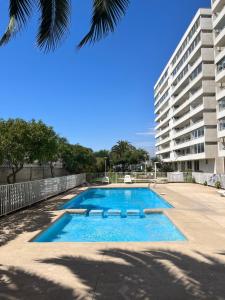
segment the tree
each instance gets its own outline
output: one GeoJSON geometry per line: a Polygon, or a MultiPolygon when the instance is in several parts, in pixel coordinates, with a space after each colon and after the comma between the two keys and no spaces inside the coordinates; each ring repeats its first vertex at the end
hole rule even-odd
{"type": "Polygon", "coordinates": [[[37,122],[33,120],[31,122],[27,122],[21,119],[9,119],[8,121],[0,120],[0,156],[5,163],[10,167],[12,171],[7,177],[7,182],[11,184],[11,177],[14,184],[16,181],[16,176],[19,171],[21,171],[26,163],[33,163],[34,161],[38,161],[42,163],[50,161],[54,158],[57,152],[57,136],[51,127],[49,127],[40,121],[37,122]]]}
{"type": "Polygon", "coordinates": [[[47,126],[41,121],[35,122],[37,121],[32,120],[29,124],[30,128],[30,138],[31,142],[30,147],[31,145],[30,154],[30,160],[29,164],[36,160],[41,164],[45,164],[49,163],[51,172],[51,176],[54,177],[53,168],[54,170],[54,162],[58,161],[59,157],[60,138],[58,136],[55,132],[52,127],[47,126]]]}
{"type": "Polygon", "coordinates": [[[156,156],[157,157],[152,158],[153,165],[156,161],[157,163],[157,169],[161,172],[170,172],[174,171],[174,170],[171,164],[163,162],[160,158],[156,156]]]}
{"type": "Polygon", "coordinates": [[[14,120],[10,118],[8,121],[0,120],[0,137],[1,135],[0,144],[0,151],[2,155],[3,160],[7,162],[8,166],[12,169],[12,173],[7,176],[7,182],[10,183],[11,176],[13,178],[13,182],[17,181],[16,180],[16,174],[23,168],[24,164],[30,160],[30,146],[29,129],[26,121],[19,119],[14,120]]]}
{"type": "Polygon", "coordinates": [[[148,153],[143,149],[138,149],[136,148],[127,141],[118,141],[117,144],[112,147],[110,156],[114,165],[119,166],[122,171],[125,171],[130,165],[134,164],[138,164],[144,161],[145,161],[148,156],[148,153]]]}
{"type": "MultiPolygon", "coordinates": [[[[46,50],[54,50],[61,40],[66,31],[68,30],[71,11],[71,5],[70,0],[9,0],[9,23],[6,31],[0,41],[1,45],[6,44],[11,38],[15,34],[24,27],[32,13],[34,8],[37,9],[40,16],[37,37],[37,43],[40,48],[44,48],[46,50]]],[[[88,43],[94,43],[107,35],[111,32],[114,32],[115,28],[122,16],[124,16],[129,4],[130,0],[92,0],[93,4],[92,9],[92,18],[90,28],[88,32],[81,41],[78,46],[80,48],[88,43]]]]}
{"type": "Polygon", "coordinates": [[[94,152],[94,154],[96,158],[96,171],[99,172],[104,172],[105,170],[105,163],[106,165],[106,169],[110,164],[110,151],[103,149],[105,150],[100,150],[96,152],[94,152]]]}
{"type": "Polygon", "coordinates": [[[110,152],[109,151],[104,149],[105,150],[101,150],[94,152],[95,157],[98,158],[102,158],[109,157],[110,152]]]}
{"type": "Polygon", "coordinates": [[[64,151],[62,154],[62,158],[64,166],[69,172],[74,173],[91,172],[95,171],[96,163],[96,159],[92,150],[92,149],[84,147],[78,144],[74,145],[67,144],[64,149],[64,151]]]}

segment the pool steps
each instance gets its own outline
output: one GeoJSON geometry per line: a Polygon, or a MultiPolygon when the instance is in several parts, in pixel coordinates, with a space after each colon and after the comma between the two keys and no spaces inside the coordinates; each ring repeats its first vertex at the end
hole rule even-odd
{"type": "Polygon", "coordinates": [[[103,214],[103,210],[90,210],[89,212],[89,216],[102,216],[103,214]]]}
{"type": "Polygon", "coordinates": [[[121,210],[119,210],[111,209],[107,211],[106,214],[106,215],[111,216],[116,216],[121,215],[121,210]]]}
{"type": "MultiPolygon", "coordinates": [[[[126,217],[139,216],[141,217],[145,215],[145,212],[138,210],[128,210],[124,211],[111,209],[107,211],[101,210],[91,210],[85,214],[92,217],[96,217],[103,216],[101,217],[115,216],[126,217]]],[[[151,212],[147,212],[148,215],[151,212]]]]}
{"type": "Polygon", "coordinates": [[[128,216],[136,216],[141,214],[140,210],[127,210],[126,213],[128,216]]]}

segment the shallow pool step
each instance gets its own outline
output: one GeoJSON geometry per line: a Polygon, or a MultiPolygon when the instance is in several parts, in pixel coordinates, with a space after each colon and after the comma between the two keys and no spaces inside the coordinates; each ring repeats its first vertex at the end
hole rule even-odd
{"type": "Polygon", "coordinates": [[[89,212],[89,216],[103,216],[103,210],[90,210],[89,212]]]}
{"type": "Polygon", "coordinates": [[[120,210],[111,209],[107,211],[106,214],[106,215],[111,216],[121,216],[121,210],[120,210]]]}
{"type": "Polygon", "coordinates": [[[126,213],[127,216],[140,216],[141,214],[140,210],[127,210],[126,213]]]}
{"type": "Polygon", "coordinates": [[[138,216],[142,216],[143,214],[143,212],[139,210],[129,210],[123,211],[115,209],[110,209],[106,211],[102,210],[90,210],[89,212],[89,216],[102,216],[106,217],[115,216],[123,217],[138,216]]]}

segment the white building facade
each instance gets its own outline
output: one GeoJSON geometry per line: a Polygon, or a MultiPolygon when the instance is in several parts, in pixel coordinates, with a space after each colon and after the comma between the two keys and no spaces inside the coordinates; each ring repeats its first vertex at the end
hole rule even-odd
{"type": "Polygon", "coordinates": [[[224,166],[225,148],[225,0],[212,0],[212,16],[213,24],[214,44],[215,66],[215,76],[216,90],[217,122],[218,150],[218,154],[220,158],[221,162],[222,174],[225,170],[224,166]]]}
{"type": "MultiPolygon", "coordinates": [[[[222,22],[217,21],[217,26],[213,20],[211,9],[200,9],[195,16],[154,87],[154,102],[156,129],[156,155],[164,161],[172,164],[175,170],[183,171],[188,170],[208,172],[222,172],[223,167],[220,158],[218,158],[218,136],[225,139],[225,88],[220,92],[221,80],[225,82],[225,26],[222,30],[222,22]],[[224,49],[219,53],[218,64],[219,71],[215,74],[214,54],[214,28],[220,28],[224,33],[224,49]],[[216,89],[215,77],[219,85],[216,89]],[[223,101],[217,103],[219,99],[223,101]],[[217,130],[217,125],[221,129],[217,130]]],[[[223,148],[220,144],[221,154],[225,155],[225,142],[223,148]]],[[[222,6],[214,3],[217,11],[222,6]]],[[[225,0],[215,0],[216,3],[221,2],[225,3],[225,0]]],[[[225,16],[225,8],[223,4],[222,12],[225,16]]],[[[218,41],[219,45],[222,45],[222,41],[218,41]]]]}

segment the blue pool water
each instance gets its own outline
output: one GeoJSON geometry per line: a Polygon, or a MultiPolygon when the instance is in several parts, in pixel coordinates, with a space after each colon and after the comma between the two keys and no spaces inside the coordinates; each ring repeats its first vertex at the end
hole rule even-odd
{"type": "Polygon", "coordinates": [[[144,209],[169,208],[173,207],[161,197],[151,190],[147,188],[91,188],[71,200],[59,208],[62,209],[89,209],[87,210],[96,209],[106,210],[113,209],[119,209],[125,211],[128,209],[137,209],[142,210],[144,209]]]}
{"type": "Polygon", "coordinates": [[[148,242],[171,241],[183,241],[187,239],[184,236],[170,220],[162,213],[154,213],[143,216],[133,216],[121,217],[120,215],[116,216],[109,216],[105,217],[101,216],[95,216],[77,215],[69,213],[66,213],[57,221],[45,231],[33,240],[33,242],[148,242]]]}

